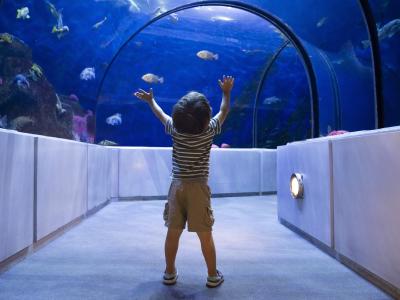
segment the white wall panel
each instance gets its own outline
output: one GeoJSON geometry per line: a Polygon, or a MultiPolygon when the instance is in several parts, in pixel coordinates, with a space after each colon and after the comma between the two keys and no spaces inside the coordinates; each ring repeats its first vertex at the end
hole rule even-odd
{"type": "Polygon", "coordinates": [[[143,147],[133,148],[120,148],[119,153],[119,197],[161,196],[167,195],[171,179],[170,179],[172,164],[171,158],[172,154],[172,148],[147,148],[143,147]]]}
{"type": "Polygon", "coordinates": [[[44,137],[38,137],[37,185],[37,234],[38,240],[85,213],[87,209],[87,156],[88,148],[87,144],[60,139],[44,137]]]}
{"type": "Polygon", "coordinates": [[[387,130],[372,134],[332,141],[334,181],[334,222],[336,250],[343,255],[376,274],[387,281],[400,288],[400,183],[399,179],[400,161],[400,132],[391,132],[387,130]]]}
{"type": "Polygon", "coordinates": [[[33,243],[33,217],[34,195],[34,137],[27,135],[21,135],[15,132],[0,130],[0,261],[5,259],[23,249],[27,247],[33,243]]]}
{"type": "Polygon", "coordinates": [[[260,178],[261,182],[261,192],[277,192],[277,150],[261,149],[261,174],[260,178]]]}
{"type": "Polygon", "coordinates": [[[88,211],[95,207],[102,204],[108,200],[110,196],[111,192],[111,155],[110,151],[106,147],[97,145],[89,144],[88,147],[88,211]]]}
{"type": "Polygon", "coordinates": [[[212,149],[210,160],[210,173],[209,184],[213,194],[230,193],[259,193],[261,189],[260,182],[260,172],[261,152],[257,149],[212,149]]]}
{"type": "Polygon", "coordinates": [[[278,200],[278,216],[315,238],[327,245],[332,247],[332,234],[331,223],[332,219],[331,196],[331,166],[330,141],[325,139],[298,143],[293,143],[278,148],[277,168],[278,176],[277,190],[278,200]],[[304,190],[304,199],[293,199],[290,193],[289,183],[291,174],[297,172],[303,174],[304,190]]]}

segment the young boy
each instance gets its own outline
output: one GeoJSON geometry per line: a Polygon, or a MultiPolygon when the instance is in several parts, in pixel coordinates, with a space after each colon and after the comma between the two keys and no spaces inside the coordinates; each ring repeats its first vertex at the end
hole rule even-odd
{"type": "Polygon", "coordinates": [[[165,206],[164,215],[165,224],[168,228],[165,244],[165,251],[166,267],[163,279],[164,284],[171,285],[176,283],[178,275],[175,262],[180,237],[187,221],[189,232],[196,232],[200,240],[202,252],[208,269],[208,274],[206,286],[211,288],[219,286],[224,280],[222,273],[216,269],[216,253],[212,233],[212,227],[214,220],[210,202],[211,193],[208,185],[209,163],[210,151],[214,135],[221,133],[221,127],[228,114],[230,107],[230,95],[234,82],[234,78],[230,76],[223,76],[223,79],[218,81],[223,94],[220,111],[211,119],[211,108],[208,101],[204,95],[196,92],[191,92],[181,98],[173,107],[172,118],[163,112],[154,98],[152,89],[148,92],[141,89],[133,95],[148,103],[154,113],[165,126],[166,133],[171,135],[173,140],[172,171],[172,181],[168,195],[168,202],[165,206]]]}

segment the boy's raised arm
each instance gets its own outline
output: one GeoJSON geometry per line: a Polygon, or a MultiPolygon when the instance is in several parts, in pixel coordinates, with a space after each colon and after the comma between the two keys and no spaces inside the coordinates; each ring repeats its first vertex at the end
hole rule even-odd
{"type": "Polygon", "coordinates": [[[220,109],[220,110],[214,118],[218,119],[221,125],[225,120],[229,112],[230,108],[230,103],[231,91],[233,87],[234,83],[234,78],[231,76],[225,76],[224,74],[222,81],[218,80],[219,85],[223,93],[220,109]]]}
{"type": "Polygon", "coordinates": [[[144,101],[149,105],[153,112],[160,121],[165,125],[165,124],[170,117],[171,116],[167,115],[157,103],[155,99],[154,100],[153,91],[151,87],[148,93],[142,89],[138,89],[140,90],[134,93],[134,95],[138,98],[144,101]]]}

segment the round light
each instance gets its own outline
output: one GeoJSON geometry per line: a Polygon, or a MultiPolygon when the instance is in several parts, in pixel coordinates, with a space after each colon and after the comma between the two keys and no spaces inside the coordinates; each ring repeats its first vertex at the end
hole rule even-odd
{"type": "Polygon", "coordinates": [[[302,175],[298,173],[294,173],[291,175],[290,182],[290,188],[291,194],[294,199],[298,199],[303,198],[304,193],[304,189],[302,175]]]}

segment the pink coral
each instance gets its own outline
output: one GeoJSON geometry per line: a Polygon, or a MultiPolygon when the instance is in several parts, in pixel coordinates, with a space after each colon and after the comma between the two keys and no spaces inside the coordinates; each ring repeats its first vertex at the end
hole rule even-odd
{"type": "Polygon", "coordinates": [[[349,131],[342,130],[338,130],[336,131],[332,131],[327,135],[330,136],[334,136],[344,134],[348,132],[349,131]]]}
{"type": "Polygon", "coordinates": [[[90,110],[88,110],[85,116],[73,115],[73,135],[75,139],[79,141],[84,142],[94,143],[94,136],[88,133],[87,126],[87,119],[89,116],[93,116],[93,112],[90,110]]]}
{"type": "Polygon", "coordinates": [[[79,102],[79,97],[78,96],[74,94],[70,94],[69,97],[70,100],[73,101],[79,102]]]}
{"type": "Polygon", "coordinates": [[[212,144],[211,148],[219,148],[219,146],[215,144],[212,144]]]}
{"type": "Polygon", "coordinates": [[[221,148],[231,148],[231,146],[230,145],[226,143],[222,143],[221,146],[221,148]]]}

